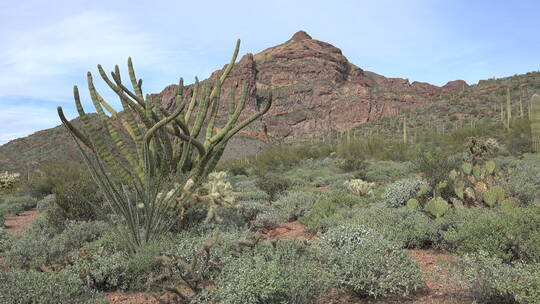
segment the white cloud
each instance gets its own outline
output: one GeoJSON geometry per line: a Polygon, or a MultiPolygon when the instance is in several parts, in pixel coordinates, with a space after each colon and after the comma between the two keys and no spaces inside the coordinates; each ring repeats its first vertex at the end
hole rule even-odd
{"type": "Polygon", "coordinates": [[[13,139],[26,136],[31,134],[37,130],[45,128],[49,128],[61,124],[54,108],[50,107],[38,107],[30,105],[5,105],[0,113],[0,120],[2,127],[0,134],[0,145],[1,145],[13,139]]]}
{"type": "Polygon", "coordinates": [[[3,42],[4,47],[0,51],[0,96],[22,96],[50,100],[63,101],[71,98],[71,88],[74,77],[84,83],[86,69],[95,69],[96,62],[110,68],[115,64],[125,62],[128,55],[135,57],[137,66],[148,66],[159,60],[153,54],[152,46],[155,45],[149,35],[139,28],[130,24],[130,20],[112,13],[96,11],[89,11],[67,17],[49,25],[23,32],[19,32],[17,36],[3,42]]]}

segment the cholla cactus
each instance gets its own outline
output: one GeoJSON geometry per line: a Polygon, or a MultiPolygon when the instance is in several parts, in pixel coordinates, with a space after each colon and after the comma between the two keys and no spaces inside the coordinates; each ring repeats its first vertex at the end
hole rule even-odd
{"type": "Polygon", "coordinates": [[[198,196],[195,198],[206,203],[209,207],[206,219],[204,220],[207,222],[214,219],[218,222],[222,220],[219,216],[217,212],[219,209],[228,208],[238,208],[239,205],[235,202],[237,196],[230,183],[225,181],[227,174],[224,170],[220,172],[214,172],[209,174],[207,182],[201,188],[207,192],[207,195],[198,196]]]}
{"type": "MultiPolygon", "coordinates": [[[[217,213],[218,209],[228,208],[238,208],[239,204],[235,203],[238,194],[234,192],[231,183],[224,181],[228,174],[224,171],[219,172],[213,172],[208,175],[208,180],[199,188],[194,193],[193,190],[194,181],[190,179],[186,182],[180,195],[172,202],[170,207],[174,210],[188,198],[190,202],[179,208],[180,218],[182,218],[186,210],[196,205],[205,204],[208,206],[208,212],[205,221],[206,222],[213,220],[220,221],[222,220],[217,213]]],[[[158,193],[157,198],[166,201],[172,199],[172,196],[176,194],[172,189],[163,197],[163,193],[158,193]]],[[[138,208],[145,208],[144,204],[138,204],[138,208]]]]}
{"type": "Polygon", "coordinates": [[[3,172],[5,173],[0,173],[0,190],[7,190],[13,188],[13,187],[20,179],[20,175],[19,173],[15,173],[3,172]]]}
{"type": "Polygon", "coordinates": [[[473,164],[474,165],[482,161],[488,156],[499,148],[499,144],[495,139],[491,138],[484,140],[474,137],[468,137],[466,140],[465,146],[471,157],[473,164]]]}
{"type": "Polygon", "coordinates": [[[375,183],[371,183],[364,181],[360,179],[352,179],[350,180],[345,182],[344,185],[348,190],[359,196],[368,196],[372,195],[372,191],[375,185],[375,183]]]}

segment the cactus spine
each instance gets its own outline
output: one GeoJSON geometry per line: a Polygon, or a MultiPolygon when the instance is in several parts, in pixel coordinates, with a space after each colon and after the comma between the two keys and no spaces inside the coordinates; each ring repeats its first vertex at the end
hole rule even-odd
{"type": "Polygon", "coordinates": [[[222,85],[231,71],[238,55],[240,44],[238,39],[232,59],[215,82],[200,88],[197,77],[190,96],[186,96],[181,78],[174,97],[175,109],[167,110],[159,99],[147,94],[143,95],[142,80],[136,77],[131,58],[127,59],[129,80],[133,89],[129,89],[122,81],[118,65],[111,74],[112,80],[98,64],[98,70],[103,80],[119,97],[123,110],[122,115],[111,107],[94,86],[92,73],[87,74],[88,87],[93,104],[105,132],[100,134],[94,123],[84,110],[80,98],[78,88],[74,86],[74,96],[76,107],[82,122],[82,128],[77,128],[67,120],[61,107],[58,107],[58,114],[63,124],[76,141],[90,169],[94,179],[105,196],[113,212],[124,218],[127,226],[126,239],[133,250],[157,237],[175,224],[185,211],[194,206],[193,195],[201,186],[209,173],[213,171],[231,137],[268,111],[271,104],[270,93],[263,109],[239,122],[239,118],[246,105],[249,89],[245,83],[240,98],[236,99],[233,90],[225,107],[220,107],[222,85]],[[219,129],[215,126],[221,108],[227,112],[220,116],[226,119],[219,129]]]}
{"type": "Polygon", "coordinates": [[[539,153],[540,151],[540,95],[534,94],[531,99],[529,106],[529,118],[531,127],[532,147],[534,152],[539,153]]]}

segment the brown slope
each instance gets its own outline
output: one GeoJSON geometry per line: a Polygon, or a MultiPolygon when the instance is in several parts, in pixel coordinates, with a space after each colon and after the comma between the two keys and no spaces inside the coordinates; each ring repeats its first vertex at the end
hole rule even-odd
{"type": "MultiPolygon", "coordinates": [[[[267,114],[251,125],[229,144],[226,156],[236,157],[254,153],[267,143],[303,141],[326,133],[331,130],[345,130],[384,116],[391,115],[403,109],[415,108],[436,100],[441,96],[461,90],[468,85],[463,81],[453,81],[442,87],[420,82],[411,83],[406,79],[385,77],[369,71],[365,71],[350,63],[340,50],[328,43],[313,39],[306,33],[300,30],[284,43],[267,49],[255,55],[245,54],[235,66],[223,87],[222,99],[226,99],[232,91],[236,90],[239,97],[242,83],[247,82],[250,88],[250,93],[246,108],[241,119],[255,112],[271,91],[273,95],[273,105],[267,114]]],[[[43,130],[24,138],[14,140],[0,147],[0,170],[26,171],[34,169],[41,163],[49,161],[78,160],[80,156],[72,140],[61,126],[43,130]]],[[[174,108],[173,99],[177,85],[170,85],[158,94],[162,100],[170,109],[174,108]]],[[[222,73],[223,68],[213,73],[203,84],[211,82],[222,73]]],[[[191,86],[184,93],[190,94],[191,86]]]]}

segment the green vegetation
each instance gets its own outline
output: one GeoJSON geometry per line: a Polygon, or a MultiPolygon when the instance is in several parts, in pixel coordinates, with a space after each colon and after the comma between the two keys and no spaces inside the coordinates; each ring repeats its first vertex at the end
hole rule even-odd
{"type": "Polygon", "coordinates": [[[227,105],[228,115],[227,121],[217,130],[216,122],[221,102],[221,87],[232,69],[239,51],[240,43],[239,39],[230,62],[213,86],[207,85],[200,90],[197,79],[190,96],[186,97],[182,78],[176,89],[175,101],[176,109],[168,111],[160,101],[150,95],[143,96],[142,80],[136,77],[131,58],[128,59],[128,69],[132,90],[128,89],[122,82],[118,65],[112,73],[112,81],[99,64],[98,69],[103,80],[119,96],[123,109],[123,115],[119,115],[100,94],[95,87],[91,73],[87,74],[88,86],[92,101],[106,134],[99,134],[84,111],[77,86],[74,87],[74,100],[84,127],[77,128],[65,118],[62,108],[58,106],[58,114],[63,124],[76,141],[94,180],[103,194],[110,209],[125,222],[125,226],[119,226],[126,239],[133,251],[157,238],[175,225],[189,209],[199,204],[209,204],[207,220],[214,218],[218,207],[230,202],[221,195],[215,195],[219,190],[212,186],[212,193],[200,196],[198,191],[221,157],[230,138],[269,110],[271,97],[262,110],[238,122],[240,115],[245,108],[249,87],[244,83],[240,99],[231,94],[227,105]],[[122,126],[122,133],[114,124],[122,126]],[[128,134],[129,140],[124,139],[124,134],[128,134]],[[106,143],[113,142],[115,147],[106,143]]]}
{"type": "Polygon", "coordinates": [[[14,183],[1,180],[0,220],[36,207],[41,213],[24,232],[15,235],[0,226],[0,303],[102,303],[104,291],[144,291],[157,297],[167,294],[178,303],[326,303],[333,294],[345,294],[357,302],[385,297],[418,296],[414,292],[424,286],[424,274],[414,257],[414,252],[444,253],[452,258],[439,270],[450,273],[464,289],[455,291],[480,303],[540,303],[540,155],[537,150],[539,97],[520,94],[525,102],[512,102],[511,96],[518,96],[518,86],[538,92],[537,73],[485,82],[444,98],[424,108],[402,112],[347,131],[346,135],[330,131],[321,141],[294,145],[273,145],[254,156],[218,162],[230,137],[266,111],[270,105],[241,122],[237,121],[244,107],[248,88],[244,87],[238,100],[233,96],[225,107],[220,106],[220,90],[236,58],[237,51],[219,79],[200,88],[198,82],[185,91],[181,81],[174,96],[177,107],[171,111],[159,107],[161,101],[142,95],[142,82],[135,77],[132,62],[128,61],[129,80],[134,90],[126,89],[116,68],[110,80],[99,66],[101,76],[120,98],[125,113],[115,112],[96,90],[90,74],[88,80],[91,98],[98,113],[91,116],[83,111],[76,88],[75,95],[81,122],[72,125],[60,115],[85,154],[88,167],[68,162],[51,162],[14,183]],[[217,112],[227,108],[226,121],[217,120],[217,112]],[[98,121],[104,134],[93,129],[98,121]]]}

